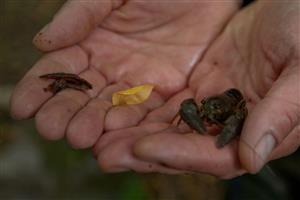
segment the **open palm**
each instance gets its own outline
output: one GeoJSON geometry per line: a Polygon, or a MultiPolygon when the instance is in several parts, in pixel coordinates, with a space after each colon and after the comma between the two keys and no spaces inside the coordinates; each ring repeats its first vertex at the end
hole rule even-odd
{"type": "Polygon", "coordinates": [[[242,174],[245,169],[250,172],[256,172],[267,160],[277,158],[293,152],[299,145],[299,89],[297,85],[299,65],[298,61],[299,50],[298,27],[294,24],[298,16],[288,1],[270,3],[261,0],[248,8],[239,12],[223,30],[228,21],[238,8],[237,2],[233,1],[220,2],[196,1],[183,2],[129,1],[69,1],[55,17],[53,21],[35,37],[34,42],[40,50],[49,51],[25,76],[16,87],[11,102],[11,113],[16,118],[21,119],[35,116],[37,129],[47,139],[59,139],[65,136],[73,147],[82,148],[94,146],[94,153],[102,169],[111,172],[134,170],[143,172],[152,171],[171,173],[186,171],[204,172],[227,178],[242,174]],[[213,136],[195,134],[189,130],[179,134],[178,129],[170,124],[182,100],[192,96],[198,101],[204,97],[221,92],[230,87],[237,87],[244,93],[250,113],[245,123],[239,144],[235,141],[221,150],[215,148],[213,136]],[[73,90],[65,90],[53,96],[41,89],[48,84],[38,76],[50,72],[68,72],[78,74],[93,84],[93,89],[85,93],[73,90]],[[117,107],[111,107],[111,94],[115,91],[145,83],[155,84],[155,90],[148,101],[140,105],[117,107]]]}
{"type": "Polygon", "coordinates": [[[94,145],[103,132],[130,127],[137,125],[145,118],[148,113],[164,106],[172,96],[185,88],[187,84],[188,77],[195,65],[200,59],[208,46],[222,29],[225,23],[237,9],[238,5],[235,1],[222,3],[210,3],[198,1],[170,3],[166,2],[132,1],[121,2],[109,1],[69,1],[54,18],[52,22],[33,38],[35,45],[43,51],[51,51],[43,56],[24,77],[17,86],[11,100],[11,111],[14,118],[21,119],[35,116],[36,126],[41,135],[48,139],[55,140],[66,136],[73,147],[84,148],[94,145]],[[85,93],[80,91],[68,89],[53,95],[42,90],[49,82],[39,79],[40,75],[54,72],[65,72],[78,74],[93,84],[93,89],[85,93]],[[145,83],[155,84],[155,91],[147,103],[141,105],[124,107],[111,107],[111,94],[115,91],[145,83]]]}
{"type": "Polygon", "coordinates": [[[102,169],[109,172],[132,170],[143,172],[156,171],[168,173],[187,172],[200,172],[209,173],[224,178],[228,178],[240,175],[246,171],[256,173],[268,160],[275,159],[290,154],[299,147],[299,115],[300,111],[299,98],[299,38],[297,37],[299,33],[297,3],[285,2],[270,3],[266,2],[259,2],[240,12],[232,19],[224,31],[210,47],[200,62],[196,64],[186,87],[171,97],[161,106],[153,110],[135,127],[107,132],[96,144],[94,152],[102,169]],[[239,88],[243,93],[246,99],[249,112],[239,143],[235,141],[221,150],[215,148],[215,137],[207,135],[200,135],[189,130],[181,130],[171,125],[172,119],[178,110],[180,102],[187,97],[194,97],[199,103],[203,97],[222,92],[231,87],[239,88]]]}

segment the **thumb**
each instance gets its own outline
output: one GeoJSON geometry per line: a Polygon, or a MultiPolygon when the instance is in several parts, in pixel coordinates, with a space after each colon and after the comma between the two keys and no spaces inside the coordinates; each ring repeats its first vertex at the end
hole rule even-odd
{"type": "Polygon", "coordinates": [[[257,104],[246,120],[241,137],[239,148],[239,155],[242,166],[250,173],[257,173],[270,158],[270,155],[274,148],[282,142],[289,134],[296,125],[299,124],[300,106],[299,95],[300,91],[299,82],[299,69],[296,73],[283,77],[274,83],[271,89],[263,100],[257,104]]]}
{"type": "Polygon", "coordinates": [[[111,0],[100,1],[90,0],[80,1],[74,0],[70,0],[64,4],[64,5],[58,12],[54,17],[52,21],[47,25],[34,37],[33,42],[35,46],[39,49],[43,51],[49,51],[68,46],[76,43],[80,41],[86,37],[111,11],[113,6],[111,0]]]}

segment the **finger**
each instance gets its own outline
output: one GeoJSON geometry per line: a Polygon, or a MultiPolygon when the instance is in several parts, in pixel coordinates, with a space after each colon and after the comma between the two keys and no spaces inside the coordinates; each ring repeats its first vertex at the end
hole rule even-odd
{"type": "Polygon", "coordinates": [[[163,166],[157,163],[149,162],[140,160],[134,157],[131,151],[133,143],[135,140],[135,138],[127,138],[125,139],[117,140],[108,146],[99,153],[97,157],[98,164],[102,171],[107,172],[119,172],[131,170],[138,172],[158,172],[170,174],[174,174],[183,173],[182,171],[163,166]]]}
{"type": "Polygon", "coordinates": [[[97,97],[89,102],[83,109],[79,111],[76,115],[71,121],[68,128],[67,133],[67,138],[70,144],[75,148],[87,148],[93,146],[100,137],[105,127],[105,119],[108,111],[112,106],[111,99],[114,92],[124,89],[126,86],[122,84],[114,84],[108,86],[103,89],[97,97]]]}
{"type": "Polygon", "coordinates": [[[54,17],[52,21],[47,25],[34,37],[33,42],[37,48],[43,51],[49,51],[60,48],[68,46],[76,43],[84,39],[96,26],[100,24],[103,19],[110,13],[113,8],[120,5],[113,5],[112,0],[99,1],[89,0],[81,1],[73,0],[69,0],[60,10],[54,17]]]}
{"type": "Polygon", "coordinates": [[[45,88],[49,82],[41,79],[40,80],[39,76],[44,74],[56,72],[64,72],[77,74],[83,70],[87,69],[88,65],[88,60],[86,54],[79,47],[76,46],[64,49],[47,54],[40,59],[30,70],[18,84],[14,90],[13,94],[10,101],[11,113],[12,117],[16,119],[24,119],[32,117],[34,115],[44,102],[51,98],[52,94],[48,92],[44,92],[42,88],[45,88]]]}
{"type": "Polygon", "coordinates": [[[37,129],[41,135],[50,140],[54,140],[61,139],[65,134],[68,125],[70,121],[80,109],[84,107],[87,103],[89,99],[96,95],[104,86],[105,82],[104,78],[93,70],[88,70],[79,75],[83,78],[88,81],[94,86],[92,90],[88,93],[81,91],[71,89],[67,89],[60,92],[53,96],[49,101],[45,103],[37,113],[35,119],[37,129]]]}
{"type": "Polygon", "coordinates": [[[111,131],[106,134],[103,135],[96,144],[93,149],[93,153],[95,157],[96,156],[107,146],[108,146],[115,141],[126,138],[135,137],[137,135],[141,136],[146,135],[151,133],[155,133],[162,130],[169,128],[169,124],[165,123],[151,123],[149,124],[141,125],[139,129],[136,127],[128,128],[120,130],[111,131]]]}
{"type": "Polygon", "coordinates": [[[214,137],[195,134],[178,134],[171,132],[166,132],[147,136],[137,141],[137,142],[134,146],[134,155],[143,160],[150,161],[157,163],[162,163],[165,165],[178,170],[192,171],[211,174],[223,178],[231,177],[240,175],[244,171],[240,169],[239,162],[237,158],[236,150],[237,144],[234,142],[220,150],[215,147],[215,141],[214,137]]]}
{"type": "Polygon", "coordinates": [[[88,148],[94,145],[103,132],[104,126],[105,117],[107,112],[111,106],[111,103],[102,100],[97,98],[93,99],[83,108],[74,116],[69,124],[67,131],[67,138],[70,145],[74,148],[80,149],[84,148],[88,148]]]}
{"type": "Polygon", "coordinates": [[[104,88],[96,98],[92,100],[81,110],[74,116],[69,125],[67,132],[67,138],[69,142],[73,148],[87,148],[93,146],[97,141],[99,139],[105,128],[105,121],[108,112],[112,107],[111,98],[112,100],[112,94],[117,91],[123,90],[127,87],[125,84],[120,83],[114,84],[108,86],[104,88]]]}
{"type": "Polygon", "coordinates": [[[299,124],[300,106],[299,102],[300,94],[300,90],[298,82],[299,73],[299,72],[283,76],[274,83],[274,85],[265,98],[255,107],[246,120],[241,137],[241,141],[240,145],[239,154],[243,167],[252,173],[256,173],[269,160],[269,156],[276,146],[281,144],[281,143],[288,135],[295,126],[299,124]]]}

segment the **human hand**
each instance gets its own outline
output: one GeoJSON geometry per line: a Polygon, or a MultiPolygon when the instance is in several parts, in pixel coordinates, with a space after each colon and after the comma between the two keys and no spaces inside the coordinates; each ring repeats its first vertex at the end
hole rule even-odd
{"type": "Polygon", "coordinates": [[[229,178],[237,176],[246,172],[255,173],[267,162],[290,154],[298,148],[300,143],[299,139],[300,133],[299,118],[300,114],[299,61],[299,14],[298,10],[299,2],[291,1],[258,1],[238,13],[230,22],[224,31],[209,48],[203,59],[198,63],[189,80],[188,87],[175,95],[163,106],[149,113],[139,126],[122,130],[108,132],[101,139],[94,148],[100,167],[106,171],[113,172],[133,169],[132,170],[144,172],[153,171],[164,172],[157,166],[163,166],[173,170],[172,172],[199,172],[208,173],[223,178],[229,178]],[[170,127],[170,122],[178,109],[181,101],[188,97],[194,97],[199,103],[203,97],[222,92],[232,86],[240,89],[246,98],[249,115],[245,122],[239,142],[235,141],[221,149],[216,149],[214,136],[197,134],[189,131],[183,135],[178,129],[170,127]]]}
{"type": "Polygon", "coordinates": [[[68,1],[62,9],[57,13],[52,22],[36,35],[33,41],[37,48],[43,51],[51,51],[43,56],[23,78],[16,87],[11,100],[11,112],[13,117],[17,119],[23,119],[35,117],[36,126],[41,135],[50,140],[57,140],[66,136],[70,144],[76,148],[85,148],[94,145],[103,132],[135,126],[150,112],[164,105],[167,100],[186,86],[187,79],[196,62],[200,59],[207,47],[221,30],[226,22],[238,8],[238,1],[233,0],[224,2],[213,3],[205,1],[194,1],[170,3],[166,1],[68,1]],[[42,89],[47,83],[39,78],[40,75],[55,72],[65,72],[77,74],[92,83],[93,89],[86,92],[71,90],[64,90],[53,96],[42,89]],[[111,107],[111,95],[114,91],[145,83],[154,84],[156,89],[148,102],[141,105],[122,107],[111,107]]]}

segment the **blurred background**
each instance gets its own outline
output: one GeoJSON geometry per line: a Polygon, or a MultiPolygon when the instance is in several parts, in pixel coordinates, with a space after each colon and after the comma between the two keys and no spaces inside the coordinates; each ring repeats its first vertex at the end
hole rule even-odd
{"type": "Polygon", "coordinates": [[[110,199],[115,200],[156,199],[219,200],[227,199],[232,200],[248,199],[265,200],[287,200],[300,199],[300,193],[298,188],[300,181],[300,155],[299,151],[288,157],[272,162],[257,175],[247,175],[227,181],[223,181],[208,175],[163,175],[154,173],[150,174],[137,174],[132,172],[117,174],[104,174],[97,168],[97,164],[88,150],[80,151],[71,149],[65,141],[51,142],[43,140],[38,134],[35,129],[33,120],[19,121],[12,120],[9,115],[9,98],[15,85],[30,68],[41,55],[31,44],[32,38],[44,24],[48,23],[53,15],[65,1],[61,0],[0,0],[0,199],[110,199]]]}

